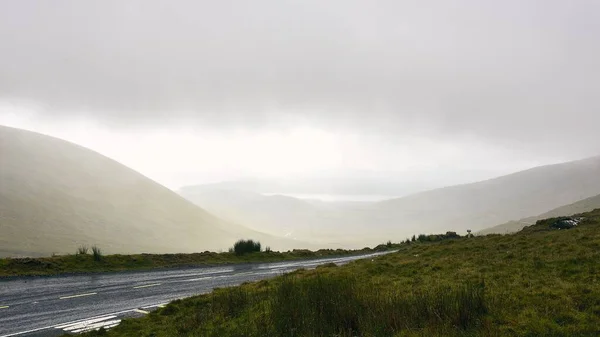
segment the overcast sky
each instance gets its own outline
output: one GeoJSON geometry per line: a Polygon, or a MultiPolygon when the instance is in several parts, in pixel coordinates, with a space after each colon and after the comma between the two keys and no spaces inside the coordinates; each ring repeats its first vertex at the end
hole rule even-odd
{"type": "Polygon", "coordinates": [[[80,143],[120,161],[173,188],[179,185],[247,176],[284,177],[326,171],[366,171],[405,172],[406,179],[423,178],[418,172],[440,176],[462,172],[481,172],[476,176],[462,175],[461,179],[469,180],[543,164],[600,155],[600,0],[353,1],[349,0],[189,1],[0,1],[0,124],[35,130],[80,143]]]}

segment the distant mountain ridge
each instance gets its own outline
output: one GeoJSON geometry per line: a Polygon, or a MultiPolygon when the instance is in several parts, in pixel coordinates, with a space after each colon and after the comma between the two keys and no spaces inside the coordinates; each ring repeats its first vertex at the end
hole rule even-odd
{"type": "Polygon", "coordinates": [[[283,236],[305,241],[309,241],[320,245],[324,248],[343,245],[358,248],[365,247],[359,244],[355,245],[350,243],[357,241],[351,228],[358,223],[352,216],[354,209],[340,204],[331,204],[323,202],[309,201],[282,195],[264,195],[253,192],[220,188],[212,186],[191,186],[183,188],[178,192],[184,197],[198,205],[203,205],[206,209],[220,217],[235,222],[241,222],[254,229],[278,236],[283,236]]]}
{"type": "Polygon", "coordinates": [[[283,196],[278,200],[251,192],[222,188],[226,185],[192,186],[179,190],[182,195],[224,218],[247,219],[248,225],[259,230],[297,233],[307,237],[316,232],[323,233],[326,238],[351,245],[367,245],[389,240],[401,240],[413,234],[452,231],[464,232],[468,229],[478,231],[502,223],[536,214],[600,194],[600,156],[565,163],[542,166],[479,182],[435,189],[385,201],[368,203],[353,203],[317,204],[283,196]]]}
{"type": "Polygon", "coordinates": [[[421,228],[436,231],[452,228],[461,231],[468,229],[479,230],[514,219],[519,219],[533,214],[537,214],[596,195],[600,193],[600,156],[565,163],[543,166],[480,182],[454,186],[418,193],[410,196],[381,202],[374,208],[382,214],[381,223],[388,227],[404,223],[417,225],[421,228]]]}
{"type": "Polygon", "coordinates": [[[386,195],[390,197],[409,194],[441,186],[444,184],[433,182],[386,180],[394,177],[365,176],[347,177],[341,177],[330,174],[323,177],[300,177],[292,179],[283,180],[271,179],[244,179],[192,186],[184,186],[179,189],[183,192],[189,188],[199,187],[203,189],[238,191],[242,192],[265,193],[300,195],[320,194],[339,195],[386,195]]]}
{"type": "MultiPolygon", "coordinates": [[[[79,244],[98,244],[106,253],[172,253],[227,249],[237,239],[247,237],[267,239],[272,237],[220,219],[186,200],[170,190],[115,161],[95,152],[72,143],[48,136],[28,131],[0,126],[0,256],[15,255],[48,255],[54,253],[73,253],[79,244]]],[[[271,247],[278,245],[291,247],[291,243],[284,240],[272,240],[271,247]]]]}

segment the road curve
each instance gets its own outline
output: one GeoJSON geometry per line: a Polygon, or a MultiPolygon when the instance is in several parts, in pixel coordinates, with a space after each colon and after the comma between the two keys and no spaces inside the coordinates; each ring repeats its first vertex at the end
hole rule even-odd
{"type": "Polygon", "coordinates": [[[127,272],[32,278],[22,278],[0,281],[0,337],[18,336],[39,337],[59,336],[66,332],[77,333],[103,326],[109,328],[118,324],[122,318],[140,316],[173,300],[209,292],[214,288],[237,285],[247,281],[253,281],[272,277],[301,268],[313,268],[321,264],[330,263],[343,264],[354,260],[372,257],[386,253],[376,253],[367,255],[261,264],[250,264],[136,272],[127,272]]]}

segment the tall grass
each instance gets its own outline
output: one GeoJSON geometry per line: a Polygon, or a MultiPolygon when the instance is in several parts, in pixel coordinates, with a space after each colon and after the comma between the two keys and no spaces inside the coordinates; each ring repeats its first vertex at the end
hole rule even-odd
{"type": "Polygon", "coordinates": [[[484,294],[484,283],[467,283],[459,287],[441,287],[413,293],[410,289],[395,289],[382,292],[370,283],[362,283],[352,276],[317,275],[311,278],[285,277],[276,290],[272,302],[274,309],[271,313],[276,336],[347,336],[366,335],[387,336],[406,330],[422,329],[429,326],[437,326],[441,331],[467,329],[478,325],[482,316],[487,312],[484,294]]]}
{"type": "Polygon", "coordinates": [[[94,261],[101,261],[103,257],[102,252],[102,250],[97,246],[95,245],[91,247],[94,261]]]}
{"type": "Polygon", "coordinates": [[[262,288],[238,287],[219,289],[209,296],[204,297],[195,304],[195,314],[180,316],[186,309],[183,301],[174,302],[159,313],[164,316],[176,316],[177,335],[228,336],[392,336],[410,331],[427,329],[441,335],[459,335],[479,326],[482,318],[487,312],[483,283],[472,284],[467,283],[459,287],[441,287],[418,292],[400,288],[385,291],[371,283],[362,281],[348,274],[335,274],[320,272],[310,276],[286,275],[270,286],[262,288]]]}
{"type": "Polygon", "coordinates": [[[80,245],[78,248],[77,246],[76,255],[84,255],[88,254],[89,250],[89,247],[86,245],[80,245]]]}

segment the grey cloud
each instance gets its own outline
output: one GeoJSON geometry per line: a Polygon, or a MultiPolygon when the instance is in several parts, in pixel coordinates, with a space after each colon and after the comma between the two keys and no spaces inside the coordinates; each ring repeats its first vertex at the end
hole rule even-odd
{"type": "Polygon", "coordinates": [[[48,117],[87,116],[112,125],[177,123],[181,122],[220,126],[241,125],[257,127],[280,122],[286,118],[303,119],[328,128],[348,128],[362,132],[419,133],[447,138],[466,134],[511,146],[518,143],[535,151],[575,151],[579,156],[599,152],[600,136],[594,124],[600,124],[600,88],[597,83],[600,75],[600,2],[592,0],[560,1],[444,1],[290,1],[5,1],[0,4],[0,99],[26,99],[46,105],[48,117]]]}

